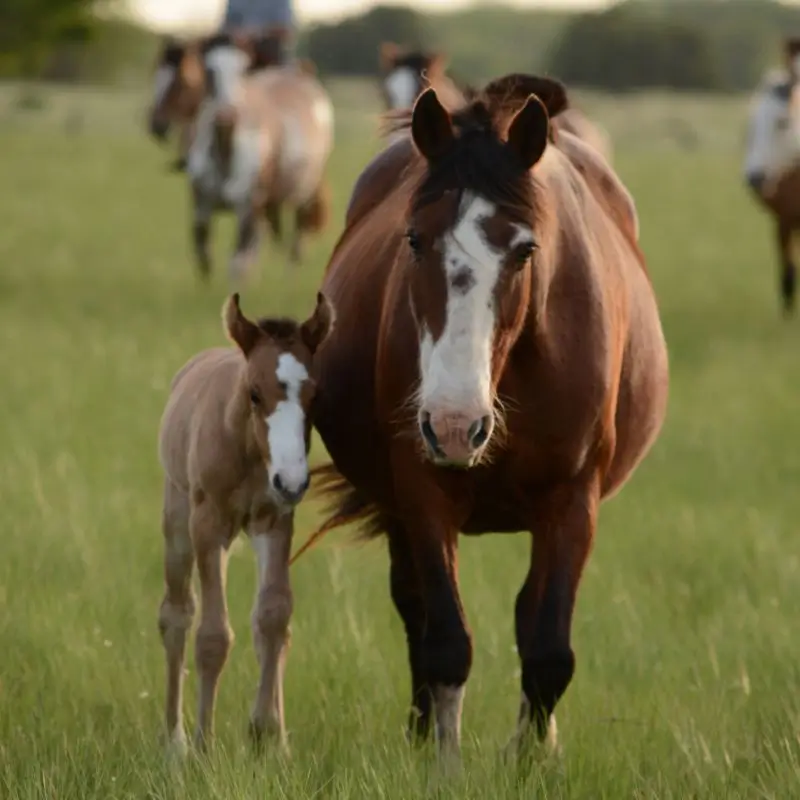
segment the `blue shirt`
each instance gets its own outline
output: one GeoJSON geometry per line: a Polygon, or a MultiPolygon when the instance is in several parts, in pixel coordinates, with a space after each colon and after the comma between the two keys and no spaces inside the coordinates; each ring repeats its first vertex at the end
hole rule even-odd
{"type": "Polygon", "coordinates": [[[292,30],[295,25],[294,13],[292,0],[227,0],[226,9],[222,27],[226,29],[240,27],[285,27],[292,30]]]}

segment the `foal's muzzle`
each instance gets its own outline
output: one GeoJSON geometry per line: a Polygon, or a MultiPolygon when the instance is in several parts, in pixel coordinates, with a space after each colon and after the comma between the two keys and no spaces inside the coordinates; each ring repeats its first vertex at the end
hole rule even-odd
{"type": "Polygon", "coordinates": [[[272,480],[272,486],[277,498],[287,506],[295,506],[302,500],[310,484],[310,479],[307,474],[303,481],[296,485],[287,485],[282,477],[280,473],[276,473],[272,480]]]}

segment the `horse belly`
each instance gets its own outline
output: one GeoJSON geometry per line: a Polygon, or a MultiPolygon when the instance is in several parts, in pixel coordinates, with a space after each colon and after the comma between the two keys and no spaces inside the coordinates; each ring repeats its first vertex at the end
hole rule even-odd
{"type": "Polygon", "coordinates": [[[634,307],[628,344],[624,357],[615,417],[616,440],[613,460],[603,482],[603,497],[608,498],[621,489],[651,448],[660,432],[666,415],[669,382],[667,348],[655,300],[648,283],[646,289],[640,293],[639,304],[634,307]]]}

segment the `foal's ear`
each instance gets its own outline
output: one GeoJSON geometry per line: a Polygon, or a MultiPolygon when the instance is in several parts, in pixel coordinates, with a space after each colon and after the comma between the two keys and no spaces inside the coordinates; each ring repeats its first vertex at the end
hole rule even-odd
{"type": "Polygon", "coordinates": [[[235,293],[228,298],[223,307],[222,316],[226,334],[242,351],[245,357],[251,352],[261,334],[259,327],[242,314],[239,303],[239,294],[235,293]]]}
{"type": "Polygon", "coordinates": [[[530,169],[540,160],[547,146],[549,130],[549,118],[545,105],[536,95],[530,94],[524,106],[514,117],[511,123],[508,134],[508,146],[520,159],[526,170],[530,169]]]}
{"type": "Polygon", "coordinates": [[[301,325],[301,336],[304,343],[309,349],[313,355],[331,331],[335,323],[336,316],[334,308],[328,299],[320,291],[317,295],[317,304],[312,316],[301,325]]]}
{"type": "Polygon", "coordinates": [[[453,145],[455,138],[450,115],[440,102],[434,89],[432,87],[425,90],[416,100],[412,113],[411,131],[413,140],[420,153],[429,161],[439,158],[453,145]]]}

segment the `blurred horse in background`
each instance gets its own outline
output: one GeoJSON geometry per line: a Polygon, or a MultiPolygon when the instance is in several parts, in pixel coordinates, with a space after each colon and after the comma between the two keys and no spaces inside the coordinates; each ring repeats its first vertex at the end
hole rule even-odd
{"type": "Polygon", "coordinates": [[[148,124],[151,135],[160,142],[166,139],[173,124],[179,128],[178,157],[173,163],[174,171],[184,171],[188,152],[194,133],[194,123],[204,92],[204,75],[195,69],[197,61],[185,58],[187,51],[201,46],[199,41],[181,42],[168,36],[162,43],[156,66],[152,101],[148,113],[148,124]]]}
{"type": "MultiPolygon", "coordinates": [[[[428,87],[433,87],[444,106],[450,110],[455,110],[475,96],[476,92],[471,86],[455,82],[447,72],[447,59],[443,54],[403,48],[392,42],[383,42],[379,47],[380,87],[386,109],[392,111],[411,107],[418,96],[428,87]]],[[[610,163],[612,158],[611,140],[608,133],[574,107],[569,107],[553,120],[554,130],[566,130],[590,144],[610,163]]]]}
{"type": "Polygon", "coordinates": [[[230,268],[231,279],[241,278],[258,250],[259,222],[265,216],[277,241],[281,238],[280,213],[286,204],[294,209],[295,225],[290,247],[290,262],[297,265],[302,259],[302,242],[306,234],[319,231],[326,225],[329,212],[329,196],[324,174],[333,143],[333,107],[329,97],[317,79],[312,63],[305,61],[274,67],[270,49],[251,36],[225,33],[210,37],[184,54],[184,68],[191,74],[202,74],[204,93],[195,124],[195,134],[188,154],[187,167],[193,194],[193,233],[196,258],[201,275],[208,276],[212,267],[208,249],[211,217],[216,210],[233,210],[238,220],[238,237],[230,268]]]}
{"type": "Polygon", "coordinates": [[[784,68],[768,71],[756,89],[750,106],[743,169],[745,179],[760,204],[773,215],[780,263],[780,293],[784,315],[789,317],[795,311],[796,271],[792,250],[794,235],[800,228],[800,37],[791,37],[784,41],[784,68]]]}

